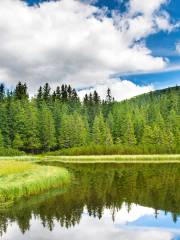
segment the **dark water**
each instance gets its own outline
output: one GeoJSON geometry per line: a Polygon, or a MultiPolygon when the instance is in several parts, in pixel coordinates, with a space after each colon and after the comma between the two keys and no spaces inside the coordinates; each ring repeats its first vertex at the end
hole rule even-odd
{"type": "Polygon", "coordinates": [[[132,165],[100,164],[88,164],[84,165],[78,164],[65,165],[72,172],[74,180],[72,184],[66,190],[62,191],[57,189],[45,194],[28,199],[22,200],[7,210],[0,211],[0,239],[5,240],[90,240],[94,239],[101,240],[180,240],[180,165],[176,164],[150,165],[136,164],[132,165]]]}

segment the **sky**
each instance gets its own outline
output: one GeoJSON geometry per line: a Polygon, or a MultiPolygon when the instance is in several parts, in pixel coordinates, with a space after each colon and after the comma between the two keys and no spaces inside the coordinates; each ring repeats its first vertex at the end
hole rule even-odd
{"type": "Polygon", "coordinates": [[[39,0],[0,0],[0,82],[4,82],[7,87],[12,88],[16,85],[18,81],[26,82],[31,94],[35,94],[39,86],[49,82],[53,90],[58,85],[65,83],[70,84],[78,90],[81,97],[86,93],[97,90],[102,98],[105,97],[107,88],[110,87],[113,95],[116,100],[121,100],[154,90],[165,88],[171,86],[180,85],[180,0],[153,0],[149,1],[135,0],[63,0],[55,1],[51,0],[47,1],[39,0]]]}

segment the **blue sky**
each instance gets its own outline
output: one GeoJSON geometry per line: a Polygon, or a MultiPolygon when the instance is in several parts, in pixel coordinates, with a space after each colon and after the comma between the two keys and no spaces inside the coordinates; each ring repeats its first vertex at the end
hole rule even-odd
{"type": "MultiPolygon", "coordinates": [[[[170,33],[161,31],[159,33],[151,35],[145,40],[148,47],[152,52],[153,56],[161,56],[169,59],[169,65],[172,66],[176,65],[180,65],[180,54],[177,53],[176,48],[176,44],[180,39],[180,28],[177,28],[176,30],[170,33]]],[[[156,88],[162,88],[170,86],[179,85],[180,83],[180,70],[171,70],[173,71],[145,74],[135,74],[119,76],[123,79],[129,79],[137,84],[142,84],[140,85],[146,84],[153,83],[156,88]]],[[[100,0],[93,4],[101,8],[106,7],[111,10],[125,11],[127,1],[109,0],[100,0]]],[[[171,16],[173,21],[180,21],[180,0],[171,0],[169,4],[163,6],[171,16]]],[[[44,0],[26,0],[31,5],[36,4],[44,0]]]]}
{"type": "Polygon", "coordinates": [[[35,93],[38,87],[49,81],[53,88],[63,83],[71,84],[74,87],[82,90],[78,93],[82,95],[89,91],[98,90],[101,96],[104,97],[105,90],[110,87],[114,96],[118,100],[124,99],[157,89],[164,88],[171,86],[180,85],[180,0],[153,0],[149,1],[135,0],[63,0],[59,1],[29,0],[10,0],[0,2],[0,82],[4,82],[9,87],[14,87],[18,81],[26,81],[31,92],[35,93]]]}

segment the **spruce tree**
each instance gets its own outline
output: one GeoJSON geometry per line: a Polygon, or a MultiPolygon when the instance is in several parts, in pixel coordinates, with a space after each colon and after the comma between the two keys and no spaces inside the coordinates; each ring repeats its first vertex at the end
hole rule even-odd
{"type": "Polygon", "coordinates": [[[39,124],[38,122],[39,130],[39,135],[41,143],[41,145],[42,149],[48,151],[52,149],[56,146],[55,130],[55,126],[53,117],[51,112],[47,106],[46,104],[43,104],[39,112],[39,124]]]}
{"type": "Polygon", "coordinates": [[[20,100],[27,99],[29,97],[27,89],[27,87],[26,83],[22,84],[20,81],[16,86],[14,93],[16,99],[20,100]]]}
{"type": "Polygon", "coordinates": [[[110,88],[107,89],[106,101],[107,103],[111,103],[113,99],[113,97],[112,97],[110,88]]]}
{"type": "Polygon", "coordinates": [[[5,88],[4,84],[0,84],[0,102],[2,102],[4,100],[5,96],[5,88]]]}
{"type": "Polygon", "coordinates": [[[94,144],[98,144],[100,145],[107,144],[108,142],[112,143],[112,138],[109,127],[107,125],[104,120],[102,113],[100,113],[97,117],[96,115],[93,125],[93,132],[92,136],[93,138],[92,140],[94,144]]]}
{"type": "Polygon", "coordinates": [[[51,89],[48,83],[46,83],[43,88],[43,98],[47,103],[50,99],[50,95],[51,89]]]}
{"type": "Polygon", "coordinates": [[[132,146],[130,145],[135,145],[137,142],[135,134],[134,129],[133,123],[130,115],[128,114],[126,119],[124,123],[123,122],[124,126],[124,130],[123,137],[122,136],[124,144],[128,145],[132,146]]]}

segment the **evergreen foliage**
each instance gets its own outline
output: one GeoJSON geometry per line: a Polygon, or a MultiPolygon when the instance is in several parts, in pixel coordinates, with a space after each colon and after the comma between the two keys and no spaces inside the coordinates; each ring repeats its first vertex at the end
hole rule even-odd
{"type": "Polygon", "coordinates": [[[180,87],[170,88],[153,92],[120,102],[115,102],[109,88],[107,91],[107,96],[105,101],[101,101],[99,94],[95,91],[86,95],[81,103],[77,91],[70,86],[66,85],[58,86],[53,93],[48,83],[39,88],[37,95],[30,100],[26,84],[19,82],[13,92],[5,91],[5,86],[0,83],[0,147],[9,148],[14,148],[21,151],[36,153],[41,152],[76,147],[85,147],[94,145],[105,146],[115,145],[115,148],[128,149],[130,154],[132,148],[135,153],[180,153],[180,87]]]}

